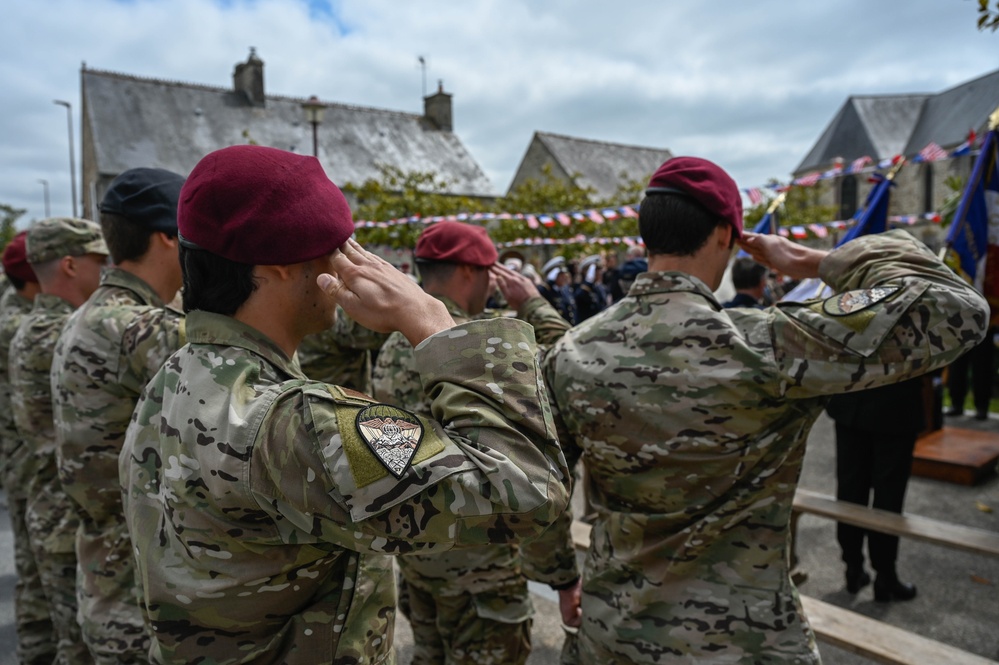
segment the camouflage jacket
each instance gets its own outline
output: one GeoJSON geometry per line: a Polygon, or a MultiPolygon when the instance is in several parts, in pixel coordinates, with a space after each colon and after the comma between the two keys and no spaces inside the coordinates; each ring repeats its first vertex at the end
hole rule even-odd
{"type": "Polygon", "coordinates": [[[566,334],[542,363],[568,460],[581,453],[588,472],[592,501],[600,513],[585,564],[580,645],[583,663],[770,662],[814,663],[820,659],[788,570],[788,523],[807,436],[828,395],[890,383],[945,366],[983,338],[988,310],[983,299],[905,232],[863,237],[832,252],[821,262],[820,275],[840,296],[755,310],[723,310],[703,282],[679,272],[649,272],[639,276],[625,299],[566,334]]]}
{"type": "Polygon", "coordinates": [[[73,552],[75,548],[75,534],[78,524],[77,516],[59,483],[56,460],[56,446],[52,412],[50,373],[55,344],[65,322],[73,310],[72,306],[60,297],[48,294],[40,294],[35,297],[32,310],[24,316],[10,346],[9,355],[9,368],[14,420],[18,431],[27,449],[24,464],[18,472],[20,479],[25,480],[28,497],[46,494],[54,507],[45,517],[48,534],[42,546],[46,552],[73,552]]]}
{"type": "Polygon", "coordinates": [[[338,308],[334,326],[326,331],[306,336],[299,346],[297,353],[302,371],[310,379],[371,394],[371,376],[372,370],[371,351],[379,349],[389,335],[372,331],[359,325],[338,308]]]}
{"type": "Polygon", "coordinates": [[[548,401],[537,368],[536,348],[530,326],[511,320],[474,322],[446,330],[425,340],[416,350],[417,364],[433,401],[431,421],[326,384],[306,380],[297,363],[256,330],[225,316],[193,311],[186,321],[188,344],[175,353],[142,392],[120,459],[124,506],[137,557],[137,568],[154,637],[150,655],[154,662],[391,663],[395,597],[393,580],[387,569],[359,568],[359,552],[390,554],[439,551],[534,535],[544,530],[564,508],[568,497],[568,471],[555,437],[548,401]]]}
{"type": "MultiPolygon", "coordinates": [[[[124,519],[118,475],[118,459],[125,432],[142,388],[178,346],[183,313],[167,308],[151,286],[138,277],[119,269],[111,269],[88,301],[71,315],[56,345],[52,368],[52,397],[60,480],[66,493],[73,499],[82,522],[77,537],[79,599],[84,632],[97,640],[128,625],[141,643],[144,630],[135,587],[132,549],[124,519]]],[[[129,650],[123,639],[105,648],[129,650]]]]}
{"type": "MultiPolygon", "coordinates": [[[[522,621],[533,613],[522,574],[519,546],[512,542],[431,555],[413,555],[399,558],[398,565],[410,584],[439,595],[479,594],[504,588],[502,605],[482,609],[492,617],[511,623],[522,621]]],[[[374,398],[431,418],[431,400],[425,392],[412,347],[404,336],[398,332],[392,334],[379,353],[374,372],[374,398]]],[[[553,307],[542,297],[528,300],[520,317],[543,331],[538,339],[540,345],[543,337],[560,337],[569,326],[553,307]],[[560,327],[559,333],[552,332],[560,327]]],[[[529,569],[536,580],[558,586],[573,581],[579,574],[573,567],[565,569],[561,562],[534,561],[529,569]]],[[[470,320],[469,315],[450,299],[442,296],[435,296],[445,304],[455,321],[462,323],[470,320]]],[[[547,548],[533,548],[533,552],[540,556],[552,551],[547,548]]]]}
{"type": "Polygon", "coordinates": [[[25,498],[26,479],[18,477],[16,470],[22,467],[26,448],[18,434],[14,420],[9,379],[9,350],[11,342],[24,315],[31,311],[32,305],[31,301],[17,294],[13,288],[8,288],[0,299],[0,483],[10,497],[25,498]]]}

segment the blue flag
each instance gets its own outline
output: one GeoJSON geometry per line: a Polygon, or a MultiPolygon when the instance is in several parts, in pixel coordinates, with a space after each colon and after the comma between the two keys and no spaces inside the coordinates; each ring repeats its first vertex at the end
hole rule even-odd
{"type": "MultiPolygon", "coordinates": [[[[890,198],[890,189],[893,185],[892,179],[881,174],[875,174],[871,177],[877,181],[874,187],[870,190],[864,205],[854,216],[857,223],[838,241],[836,248],[860,236],[884,232],[887,227],[888,209],[890,198]]],[[[801,301],[832,295],[832,290],[818,278],[809,278],[804,280],[781,299],[785,301],[801,301]]]]}
{"type": "Polygon", "coordinates": [[[838,247],[854,239],[863,235],[880,233],[885,231],[887,227],[888,207],[890,199],[889,189],[893,186],[893,181],[881,174],[875,174],[871,177],[877,181],[874,187],[870,190],[864,205],[854,216],[856,223],[839,241],[836,246],[838,247]]]}
{"type": "Polygon", "coordinates": [[[985,267],[989,246],[988,237],[990,208],[995,216],[999,207],[999,172],[997,166],[997,130],[992,130],[987,133],[981,150],[976,160],[969,180],[957,208],[947,236],[945,262],[960,275],[983,291],[987,297],[994,294],[987,293],[990,289],[983,288],[985,283],[985,267]]]}

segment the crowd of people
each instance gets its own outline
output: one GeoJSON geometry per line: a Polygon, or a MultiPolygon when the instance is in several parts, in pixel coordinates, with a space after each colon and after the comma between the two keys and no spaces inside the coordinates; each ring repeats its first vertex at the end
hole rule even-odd
{"type": "MultiPolygon", "coordinates": [[[[209,153],[186,178],[154,167],[129,170],[114,179],[100,204],[100,223],[72,218],[43,219],[15,238],[2,255],[9,287],[0,303],[0,368],[3,468],[16,542],[18,657],[22,663],[390,663],[397,610],[413,625],[416,663],[523,663],[529,654],[532,608],[527,579],[555,588],[566,633],[564,663],[818,663],[820,654],[788,572],[789,517],[808,432],[830,395],[893,385],[945,366],[979,343],[988,327],[986,301],[912,237],[897,231],[861,238],[830,252],[744,231],[739,189],[721,166],[695,157],[670,158],[652,175],[638,214],[644,249],[630,249],[624,263],[597,254],[578,261],[573,280],[565,257],[555,257],[533,274],[521,257],[500,257],[484,228],[452,221],[429,225],[413,248],[419,284],[355,242],[350,206],[315,158],[248,144],[209,153]],[[796,279],[821,277],[837,295],[808,302],[723,308],[714,295],[737,246],[764,267],[796,279]],[[593,513],[592,544],[581,565],[574,554],[570,498],[579,468],[593,513]],[[486,306],[496,291],[512,315],[498,315],[486,306]]],[[[876,596],[903,597],[904,585],[877,565],[876,596]]],[[[858,589],[865,582],[853,566],[846,577],[858,589]]]]}

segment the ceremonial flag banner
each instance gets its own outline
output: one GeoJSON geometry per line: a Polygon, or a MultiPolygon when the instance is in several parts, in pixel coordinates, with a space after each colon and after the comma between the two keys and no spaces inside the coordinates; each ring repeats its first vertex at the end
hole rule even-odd
{"type": "MultiPolygon", "coordinates": [[[[945,258],[947,264],[980,290],[993,307],[993,312],[999,312],[999,173],[997,167],[997,129],[992,129],[986,136],[973,168],[971,176],[963,193],[947,236],[945,258]]],[[[993,326],[998,317],[993,314],[993,326]]]]}
{"type": "Polygon", "coordinates": [[[763,200],[763,196],[760,188],[755,188],[744,189],[750,202],[754,206],[759,205],[763,200]]]}

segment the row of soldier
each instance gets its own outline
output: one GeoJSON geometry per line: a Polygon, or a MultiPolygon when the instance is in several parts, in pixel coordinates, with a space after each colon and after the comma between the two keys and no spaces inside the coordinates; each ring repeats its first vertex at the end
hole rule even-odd
{"type": "Polygon", "coordinates": [[[21,662],[392,663],[397,596],[391,556],[402,570],[398,605],[411,618],[419,663],[523,663],[530,649],[531,605],[525,578],[556,588],[568,636],[562,660],[581,663],[742,662],[820,662],[815,642],[788,574],[787,525],[807,434],[828,395],[892,383],[944,366],[985,335],[986,305],[980,296],[903,231],[859,239],[830,253],[743,231],[739,190],[721,167],[695,157],[670,158],[652,177],[638,217],[648,263],[621,300],[574,327],[545,300],[532,280],[501,265],[484,229],[445,221],[426,228],[414,249],[423,289],[351,239],[353,225],[346,201],[315,159],[259,146],[235,146],[206,155],[187,178],[156,169],[129,170],[113,182],[101,203],[101,225],[69,218],[39,221],[4,251],[4,267],[12,285],[0,313],[14,423],[4,431],[5,477],[17,543],[19,656],[21,662]],[[722,309],[713,294],[737,245],[765,266],[796,278],[821,277],[839,293],[830,299],[758,309],[722,309]],[[581,459],[595,516],[592,546],[580,571],[571,539],[571,471],[581,459]],[[516,317],[482,316],[495,287],[516,317]],[[113,265],[97,281],[109,253],[113,265]]]}

